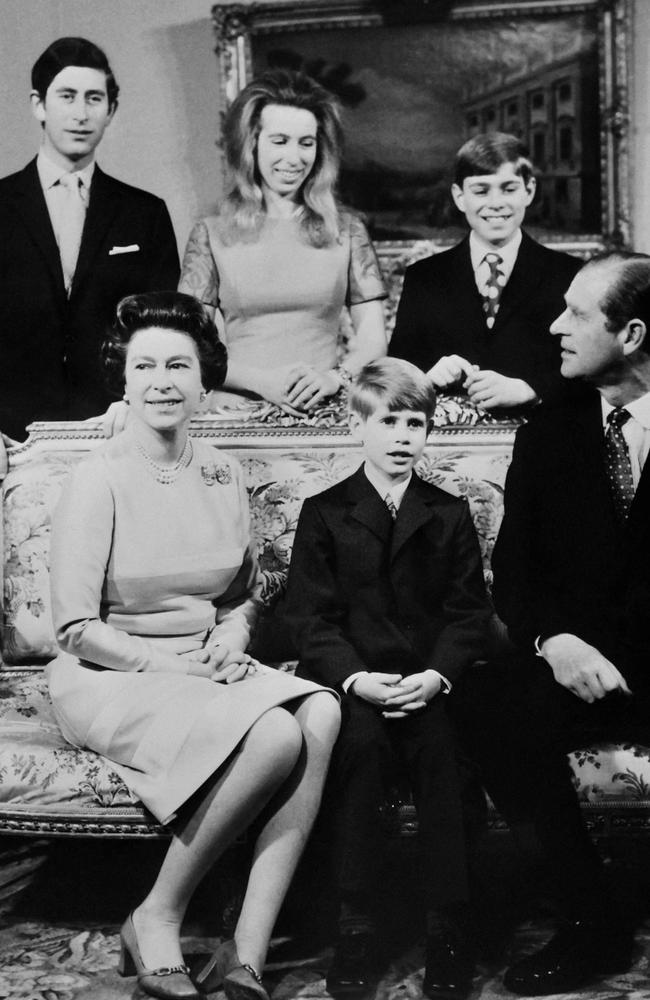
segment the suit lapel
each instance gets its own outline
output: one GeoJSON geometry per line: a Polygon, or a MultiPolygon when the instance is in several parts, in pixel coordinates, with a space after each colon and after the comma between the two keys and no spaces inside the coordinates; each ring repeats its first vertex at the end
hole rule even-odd
{"type": "Polygon", "coordinates": [[[520,303],[531,296],[533,290],[543,279],[543,269],[540,265],[538,245],[523,231],[522,239],[512,273],[503,291],[494,326],[491,332],[493,336],[498,333],[500,328],[507,324],[508,320],[519,307],[520,303]]]}
{"type": "Polygon", "coordinates": [[[432,514],[430,493],[422,488],[422,481],[414,474],[404,495],[394,527],[391,544],[391,561],[394,561],[400,552],[416,531],[424,524],[431,519],[432,514]]]}
{"type": "Polygon", "coordinates": [[[34,242],[43,256],[54,283],[60,291],[62,300],[65,300],[65,290],[59,252],[37,170],[35,158],[29,163],[20,176],[17,183],[15,203],[17,211],[22,218],[34,242]]]}
{"type": "Polygon", "coordinates": [[[118,209],[120,203],[116,195],[112,180],[96,166],[93,175],[90,192],[90,197],[71,293],[72,298],[85,277],[92,269],[94,262],[104,243],[107,231],[118,209]]]}
{"type": "Polygon", "coordinates": [[[460,336],[469,339],[479,350],[483,345],[476,342],[475,331],[487,331],[481,298],[478,292],[470,254],[469,235],[444,255],[448,277],[446,282],[447,296],[446,312],[454,317],[454,324],[460,336]]]}
{"type": "Polygon", "coordinates": [[[367,478],[362,465],[350,481],[348,488],[348,502],[350,506],[350,516],[363,525],[377,537],[383,544],[387,544],[393,529],[393,521],[385,503],[367,478]]]}

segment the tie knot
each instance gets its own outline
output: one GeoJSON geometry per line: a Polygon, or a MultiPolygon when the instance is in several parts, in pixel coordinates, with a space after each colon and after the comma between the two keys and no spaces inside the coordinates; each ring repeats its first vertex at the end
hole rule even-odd
{"type": "Polygon", "coordinates": [[[503,263],[503,258],[498,254],[494,252],[490,252],[485,255],[484,260],[491,268],[495,268],[503,263]]]}
{"type": "Polygon", "coordinates": [[[61,176],[58,183],[68,191],[80,192],[83,186],[81,178],[78,174],[73,172],[74,173],[67,173],[61,176]]]}
{"type": "Polygon", "coordinates": [[[610,411],[607,417],[607,422],[609,426],[620,428],[630,419],[631,415],[627,409],[623,407],[617,407],[610,411]]]}

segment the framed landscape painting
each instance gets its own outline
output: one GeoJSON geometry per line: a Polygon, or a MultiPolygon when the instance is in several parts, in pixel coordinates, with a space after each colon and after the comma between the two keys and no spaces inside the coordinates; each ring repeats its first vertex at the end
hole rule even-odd
{"type": "Polygon", "coordinates": [[[627,97],[627,43],[631,20],[627,0],[550,0],[509,2],[437,0],[295,0],[291,3],[217,3],[212,10],[224,95],[228,102],[255,73],[280,66],[303,70],[337,94],[343,105],[346,146],[339,187],[342,200],[366,214],[375,241],[453,240],[462,232],[462,223],[448,195],[454,154],[464,140],[478,132],[501,130],[519,135],[529,148],[537,169],[538,193],[528,216],[530,226],[546,243],[596,241],[603,245],[627,243],[629,236],[627,97]]]}

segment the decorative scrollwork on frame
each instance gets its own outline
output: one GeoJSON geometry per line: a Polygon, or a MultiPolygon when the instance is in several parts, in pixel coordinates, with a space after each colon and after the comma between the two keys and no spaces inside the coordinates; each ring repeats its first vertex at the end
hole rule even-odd
{"type": "Polygon", "coordinates": [[[237,38],[250,32],[251,28],[254,5],[232,4],[227,7],[216,5],[212,8],[212,19],[215,37],[215,51],[219,56],[228,51],[228,46],[234,42],[237,38]]]}

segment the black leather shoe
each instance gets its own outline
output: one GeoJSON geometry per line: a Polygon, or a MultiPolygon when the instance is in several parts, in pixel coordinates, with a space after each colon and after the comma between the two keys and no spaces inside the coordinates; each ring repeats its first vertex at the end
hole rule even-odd
{"type": "Polygon", "coordinates": [[[503,982],[507,989],[520,995],[539,996],[572,991],[586,984],[600,974],[621,972],[629,968],[633,943],[631,934],[596,922],[583,920],[565,923],[543,948],[533,954],[522,959],[506,971],[503,982]]]}
{"type": "Polygon", "coordinates": [[[471,992],[475,961],[474,950],[470,940],[469,926],[466,920],[454,920],[441,916],[436,922],[429,921],[429,932],[427,938],[425,972],[423,986],[423,994],[433,1000],[462,1000],[471,992]]]}
{"type": "Polygon", "coordinates": [[[362,994],[369,990],[373,979],[375,956],[375,935],[367,931],[340,933],[332,963],[326,977],[326,989],[333,996],[362,994]]]}

